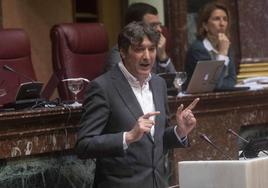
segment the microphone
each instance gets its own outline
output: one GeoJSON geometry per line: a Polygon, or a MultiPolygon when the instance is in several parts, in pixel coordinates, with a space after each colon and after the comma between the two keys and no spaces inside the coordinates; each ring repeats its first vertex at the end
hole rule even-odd
{"type": "Polygon", "coordinates": [[[203,133],[199,133],[200,137],[201,138],[207,142],[208,143],[214,148],[222,154],[227,158],[231,160],[233,159],[224,152],[216,145],[204,134],[203,133]]]}
{"type": "Polygon", "coordinates": [[[231,129],[229,129],[231,128],[227,129],[227,133],[230,133],[235,136],[241,140],[246,143],[248,143],[250,142],[239,135],[231,129]]]}
{"type": "MultiPolygon", "coordinates": [[[[260,148],[256,148],[252,148],[254,144],[247,140],[242,137],[234,131],[233,130],[229,128],[228,130],[227,128],[227,133],[229,133],[235,136],[247,144],[243,150],[243,151],[240,156],[248,157],[249,158],[253,158],[258,156],[259,151],[263,152],[264,154],[268,155],[268,152],[267,152],[264,150],[260,148]]],[[[256,144],[259,141],[260,143],[266,140],[260,139],[262,140],[256,140],[256,144]]],[[[255,146],[257,147],[257,145],[255,146]]]]}
{"type": "Polygon", "coordinates": [[[36,81],[31,78],[27,76],[26,75],[19,72],[18,72],[12,68],[7,65],[4,65],[2,66],[3,70],[7,71],[12,72],[26,79],[32,81],[30,82],[34,82],[36,81]]]}

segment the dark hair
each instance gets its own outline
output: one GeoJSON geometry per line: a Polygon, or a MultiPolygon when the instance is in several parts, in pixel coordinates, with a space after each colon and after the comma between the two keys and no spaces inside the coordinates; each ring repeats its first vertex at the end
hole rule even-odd
{"type": "Polygon", "coordinates": [[[228,10],[226,6],[223,4],[216,2],[213,2],[206,4],[199,14],[197,25],[197,37],[201,39],[204,39],[206,37],[207,33],[207,32],[203,26],[204,23],[207,23],[213,11],[217,9],[223,10],[226,14],[227,16],[228,26],[226,32],[227,36],[229,36],[229,25],[230,15],[228,10]]]}
{"type": "Polygon", "coordinates": [[[130,45],[139,45],[143,42],[144,36],[147,36],[150,41],[157,46],[160,39],[160,33],[155,30],[152,26],[143,22],[131,22],[131,23],[125,26],[120,33],[118,39],[118,45],[119,49],[124,49],[122,50],[127,51],[130,45]]]}
{"type": "Polygon", "coordinates": [[[158,12],[156,8],[151,5],[144,3],[134,3],[130,5],[127,10],[125,20],[125,25],[126,25],[134,21],[138,22],[139,21],[143,21],[143,18],[145,14],[149,14],[158,15],[158,12]]]}

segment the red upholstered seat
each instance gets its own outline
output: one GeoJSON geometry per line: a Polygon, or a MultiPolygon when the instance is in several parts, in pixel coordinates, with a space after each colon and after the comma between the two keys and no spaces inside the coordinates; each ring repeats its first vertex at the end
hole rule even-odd
{"type": "Polygon", "coordinates": [[[1,29],[0,32],[0,88],[5,88],[8,94],[0,98],[0,105],[14,101],[17,92],[18,86],[22,83],[32,81],[29,79],[25,78],[26,76],[36,81],[36,75],[35,75],[31,60],[31,52],[30,43],[29,39],[24,30],[20,29],[1,29]],[[12,68],[18,72],[22,75],[25,75],[25,77],[12,72],[7,71],[3,69],[3,65],[7,65],[12,68]]]}
{"type": "MultiPolygon", "coordinates": [[[[65,84],[66,83],[61,82],[61,79],[82,77],[87,79],[92,80],[104,72],[104,67],[105,61],[107,57],[108,47],[108,37],[105,29],[102,23],[66,23],[54,26],[51,31],[52,52],[53,64],[54,73],[59,81],[57,85],[60,98],[63,100],[68,100],[73,99],[73,95],[69,92],[65,84]]],[[[83,91],[77,96],[81,100],[83,97],[83,91]]],[[[46,96],[48,99],[49,95],[46,96]]]]}

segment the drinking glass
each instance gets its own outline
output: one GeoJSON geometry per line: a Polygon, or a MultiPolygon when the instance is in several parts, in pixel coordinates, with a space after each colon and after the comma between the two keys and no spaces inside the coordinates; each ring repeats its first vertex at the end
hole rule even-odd
{"type": "Polygon", "coordinates": [[[176,73],[173,83],[176,89],[177,87],[178,91],[178,96],[181,96],[182,94],[182,84],[186,81],[187,77],[187,76],[186,72],[176,72],[176,73]]]}
{"type": "Polygon", "coordinates": [[[78,102],[77,94],[84,88],[84,82],[90,83],[88,82],[91,82],[87,79],[83,78],[70,78],[62,80],[63,82],[67,82],[68,89],[73,93],[74,97],[74,103],[70,104],[70,106],[74,107],[78,107],[82,106],[82,104],[78,102]]]}

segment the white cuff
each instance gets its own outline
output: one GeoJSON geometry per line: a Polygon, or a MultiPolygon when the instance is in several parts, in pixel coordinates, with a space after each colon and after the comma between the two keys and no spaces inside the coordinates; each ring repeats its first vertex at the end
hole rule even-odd
{"type": "Polygon", "coordinates": [[[125,150],[129,147],[128,146],[126,142],[126,132],[124,132],[123,135],[123,150],[125,150]]]}
{"type": "Polygon", "coordinates": [[[187,136],[186,136],[182,138],[181,139],[177,133],[176,128],[177,130],[177,126],[174,127],[174,132],[179,142],[183,144],[187,139],[187,136]]]}
{"type": "Polygon", "coordinates": [[[159,63],[161,62],[158,63],[160,67],[161,66],[163,68],[167,67],[171,61],[171,59],[169,57],[168,60],[164,63],[159,63]]]}
{"type": "Polygon", "coordinates": [[[228,66],[230,60],[229,57],[221,54],[218,54],[216,59],[219,60],[224,60],[225,61],[224,64],[226,66],[228,66]]]}

